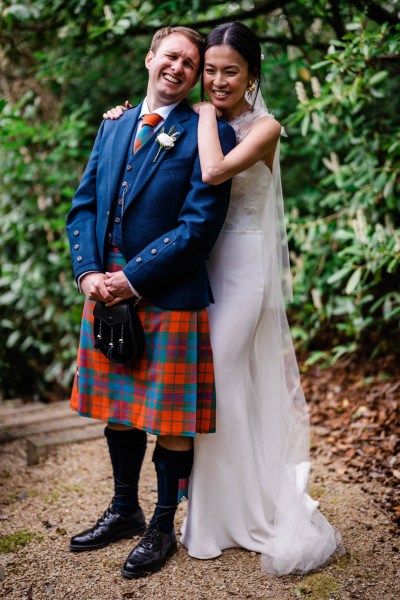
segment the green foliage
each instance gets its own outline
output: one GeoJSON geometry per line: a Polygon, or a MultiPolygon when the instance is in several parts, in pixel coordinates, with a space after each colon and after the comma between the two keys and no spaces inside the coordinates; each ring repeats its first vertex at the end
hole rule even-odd
{"type": "Polygon", "coordinates": [[[192,26],[206,34],[216,24],[234,17],[244,21],[256,32],[263,44],[267,104],[287,128],[290,137],[282,142],[283,174],[295,284],[295,301],[292,310],[293,333],[299,346],[320,351],[312,359],[324,358],[333,345],[335,357],[364,345],[381,353],[398,332],[399,314],[399,126],[395,106],[399,94],[398,83],[399,33],[395,26],[399,2],[333,3],[305,0],[282,2],[213,2],[205,0],[146,1],[140,0],[112,0],[106,4],[92,0],[34,0],[27,2],[8,0],[0,3],[0,173],[2,184],[0,191],[0,331],[3,342],[0,352],[0,396],[38,395],[48,397],[67,394],[74,369],[82,301],[73,280],[65,231],[65,218],[91,148],[94,135],[104,109],[129,99],[134,103],[146,93],[147,72],[142,66],[153,32],[160,26],[177,23],[192,26]]]}
{"type": "Polygon", "coordinates": [[[297,328],[307,332],[316,347],[323,345],[323,332],[329,333],[328,342],[337,358],[374,337],[374,353],[386,351],[399,331],[400,313],[400,230],[399,197],[400,151],[399,120],[393,106],[400,93],[397,64],[393,58],[400,53],[400,33],[385,25],[378,28],[360,20],[349,24],[347,33],[341,41],[332,40],[326,58],[313,66],[314,73],[307,85],[297,81],[298,108],[289,119],[289,125],[298,124],[304,139],[301,160],[303,165],[309,161],[311,178],[292,202],[289,230],[294,250],[292,255],[295,268],[295,297],[297,328]]]}
{"type": "Polygon", "coordinates": [[[0,295],[2,342],[0,351],[1,387],[10,395],[17,395],[26,390],[46,395],[49,390],[63,390],[70,381],[79,325],[81,300],[72,278],[65,229],[65,218],[83,163],[81,140],[86,125],[80,113],[73,114],[59,122],[36,123],[36,112],[33,98],[28,95],[11,108],[3,104],[0,116],[0,173],[3,184],[0,199],[0,233],[2,240],[0,255],[0,295]]]}

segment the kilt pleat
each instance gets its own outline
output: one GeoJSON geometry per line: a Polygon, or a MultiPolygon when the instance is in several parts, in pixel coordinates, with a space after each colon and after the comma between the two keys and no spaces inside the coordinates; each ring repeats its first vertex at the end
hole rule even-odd
{"type": "MultiPolygon", "coordinates": [[[[109,422],[120,423],[159,435],[193,436],[197,433],[210,433],[215,431],[215,393],[214,376],[207,309],[195,311],[166,310],[142,300],[136,308],[145,330],[146,347],[143,357],[130,366],[114,364],[94,347],[93,332],[93,310],[95,302],[86,299],[84,304],[76,370],[71,399],[71,408],[81,415],[109,422]]],[[[109,272],[121,270],[125,264],[123,256],[116,247],[110,247],[107,268],[109,272]]]]}

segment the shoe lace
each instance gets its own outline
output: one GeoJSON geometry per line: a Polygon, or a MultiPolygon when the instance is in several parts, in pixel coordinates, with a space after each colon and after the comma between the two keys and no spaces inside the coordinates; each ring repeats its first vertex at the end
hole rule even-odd
{"type": "Polygon", "coordinates": [[[157,528],[149,527],[145,532],[141,540],[140,545],[147,549],[150,549],[155,547],[160,547],[162,542],[160,534],[157,528]]]}
{"type": "Polygon", "coordinates": [[[110,504],[105,511],[100,517],[97,522],[96,525],[100,525],[107,519],[109,515],[114,513],[113,507],[111,502],[110,504]]]}

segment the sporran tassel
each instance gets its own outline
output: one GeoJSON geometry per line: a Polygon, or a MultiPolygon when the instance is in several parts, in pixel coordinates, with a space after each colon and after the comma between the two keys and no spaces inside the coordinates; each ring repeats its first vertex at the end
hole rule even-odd
{"type": "Polygon", "coordinates": [[[122,323],[121,328],[121,335],[118,341],[118,350],[120,354],[123,354],[124,348],[124,327],[122,323]]]}
{"type": "Polygon", "coordinates": [[[97,336],[95,341],[94,348],[98,349],[100,347],[100,343],[102,339],[101,330],[101,321],[99,327],[99,332],[97,336]]]}
{"type": "Polygon", "coordinates": [[[112,359],[113,350],[114,346],[113,341],[113,327],[111,327],[111,337],[109,345],[107,351],[107,357],[108,359],[112,359]]]}

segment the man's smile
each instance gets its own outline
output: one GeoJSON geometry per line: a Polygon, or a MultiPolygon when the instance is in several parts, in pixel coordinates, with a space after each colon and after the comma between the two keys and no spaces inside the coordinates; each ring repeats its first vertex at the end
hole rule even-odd
{"type": "Polygon", "coordinates": [[[165,79],[171,83],[175,84],[179,84],[180,82],[180,80],[172,75],[167,73],[165,74],[163,74],[164,79],[165,79]]]}

